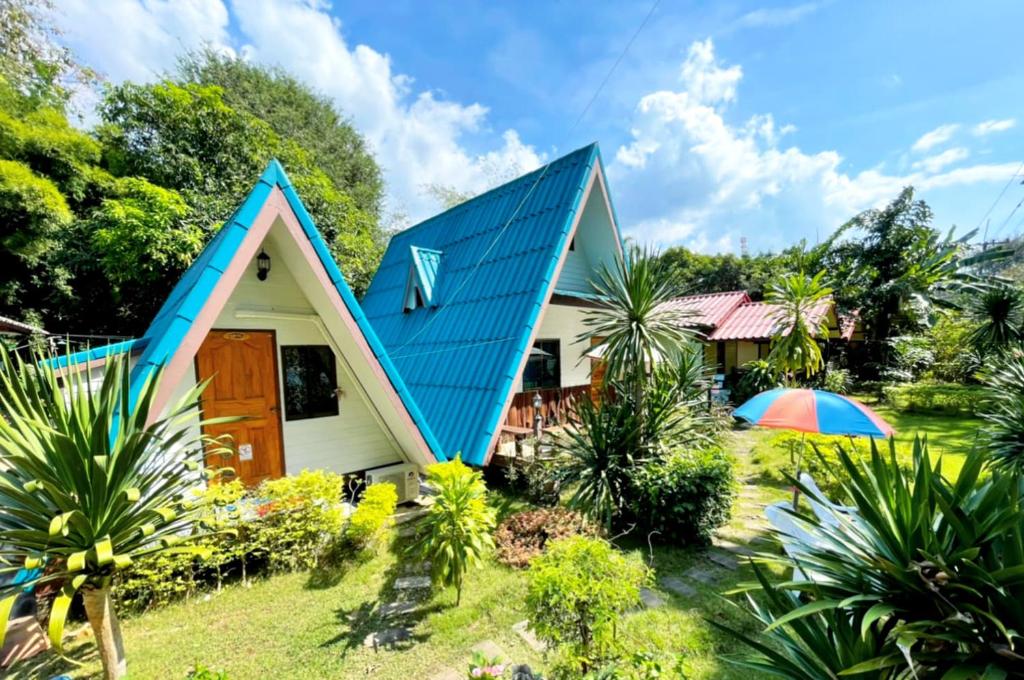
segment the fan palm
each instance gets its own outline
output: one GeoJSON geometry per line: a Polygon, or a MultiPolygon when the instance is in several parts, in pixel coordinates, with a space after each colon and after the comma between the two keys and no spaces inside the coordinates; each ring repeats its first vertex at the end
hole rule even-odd
{"type": "Polygon", "coordinates": [[[48,628],[51,641],[60,651],[65,620],[72,598],[80,592],[97,642],[107,679],[123,677],[127,672],[123,644],[110,593],[112,577],[140,557],[162,552],[200,551],[196,521],[203,510],[191,491],[216,473],[203,467],[204,454],[226,453],[224,447],[200,434],[197,406],[204,385],[194,387],[162,415],[154,410],[160,371],[147,381],[133,405],[131,399],[128,357],[109,358],[98,386],[93,384],[87,371],[70,370],[58,377],[50,361],[28,362],[2,351],[0,378],[0,553],[4,565],[0,571],[8,573],[24,568],[33,576],[19,584],[0,585],[0,616],[5,621],[16,598],[23,588],[51,584],[61,587],[52,607],[48,628]]]}
{"type": "Polygon", "coordinates": [[[768,359],[791,384],[795,382],[797,373],[802,372],[809,377],[818,372],[824,365],[819,339],[828,339],[828,327],[827,314],[822,313],[822,306],[830,297],[833,291],[823,283],[825,274],[823,270],[811,278],[802,272],[784,275],[770,284],[766,291],[766,301],[773,306],[775,327],[768,359]]]}
{"type": "Polygon", "coordinates": [[[991,467],[1024,477],[1024,355],[1020,349],[1002,354],[993,359],[989,368],[983,373],[984,399],[978,413],[986,423],[982,429],[983,437],[987,445],[986,456],[991,467]]]}

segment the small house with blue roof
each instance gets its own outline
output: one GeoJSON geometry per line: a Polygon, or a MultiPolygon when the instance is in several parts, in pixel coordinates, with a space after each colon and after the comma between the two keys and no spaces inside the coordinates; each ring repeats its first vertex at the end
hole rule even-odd
{"type": "MultiPolygon", "coordinates": [[[[156,412],[201,380],[211,380],[201,399],[206,417],[247,416],[241,421],[211,427],[210,435],[231,434],[237,452],[230,464],[244,481],[250,484],[310,467],[348,473],[408,462],[420,468],[446,456],[405,382],[362,310],[282,167],[273,160],[233,216],[225,223],[179,281],[141,338],[61,358],[62,369],[85,367],[93,370],[112,355],[130,353],[133,363],[131,378],[133,399],[157,367],[163,367],[156,412]]],[[[420,255],[415,284],[424,304],[431,304],[434,293],[424,281],[437,281],[437,257],[425,249],[420,255]]]]}
{"type": "Polygon", "coordinates": [[[443,450],[475,465],[485,465],[502,441],[526,433],[534,420],[533,400],[540,398],[543,423],[552,425],[563,417],[566,401],[591,389],[592,369],[583,317],[599,302],[590,281],[602,265],[610,265],[621,252],[621,239],[598,147],[595,143],[570,153],[530,173],[480,195],[393,236],[361,306],[443,450]]]}

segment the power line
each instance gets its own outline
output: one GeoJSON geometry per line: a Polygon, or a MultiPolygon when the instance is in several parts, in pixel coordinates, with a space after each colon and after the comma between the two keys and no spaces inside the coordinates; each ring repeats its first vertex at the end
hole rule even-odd
{"type": "MultiPolygon", "coordinates": [[[[525,195],[519,202],[510,216],[464,279],[444,303],[440,304],[433,315],[418,331],[414,333],[403,343],[390,353],[394,357],[430,327],[444,309],[451,305],[469,282],[508,229],[546,174],[551,164],[549,163],[543,167],[525,195]]],[[[614,73],[639,35],[650,21],[661,0],[655,0],[646,15],[621,52],[579,115],[564,135],[569,138],[583,119],[614,73]]]]}
{"type": "MultiPolygon", "coordinates": [[[[975,228],[976,231],[988,217],[1017,177],[1021,170],[1024,169],[1024,161],[1022,161],[1008,181],[984,215],[979,221],[975,228]]],[[[982,240],[986,240],[988,233],[988,223],[986,225],[982,240]]]]}
{"type": "Polygon", "coordinates": [[[1008,224],[1019,208],[1020,209],[1024,203],[1024,198],[1022,198],[1015,206],[1000,226],[993,234],[993,238],[1008,224]]]}

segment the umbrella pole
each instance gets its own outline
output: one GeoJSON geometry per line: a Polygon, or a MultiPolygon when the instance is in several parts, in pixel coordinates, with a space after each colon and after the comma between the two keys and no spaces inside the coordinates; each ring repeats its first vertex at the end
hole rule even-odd
{"type": "MultiPolygon", "coordinates": [[[[801,469],[802,458],[804,453],[805,441],[806,433],[802,432],[800,446],[796,459],[794,480],[799,480],[801,469]]],[[[794,512],[798,510],[798,505],[800,493],[799,486],[794,486],[793,501],[792,503],[794,512]]]]}

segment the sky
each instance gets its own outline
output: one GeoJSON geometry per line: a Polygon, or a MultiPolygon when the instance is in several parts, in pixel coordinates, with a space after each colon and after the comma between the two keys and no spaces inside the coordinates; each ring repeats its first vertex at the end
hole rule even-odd
{"type": "Polygon", "coordinates": [[[819,241],[860,210],[883,205],[909,184],[933,207],[936,227],[998,238],[1024,231],[1024,159],[1024,64],[1018,47],[1024,4],[1018,0],[952,1],[936,0],[706,1],[475,2],[264,0],[57,0],[57,22],[78,58],[112,81],[153,81],[173,67],[180,53],[207,44],[243,59],[282,67],[330,98],[365,136],[386,177],[388,214],[399,224],[420,221],[441,209],[426,187],[437,184],[477,192],[593,141],[599,142],[619,223],[626,236],[657,247],[682,245],[704,252],[755,252],[819,241]]]}

